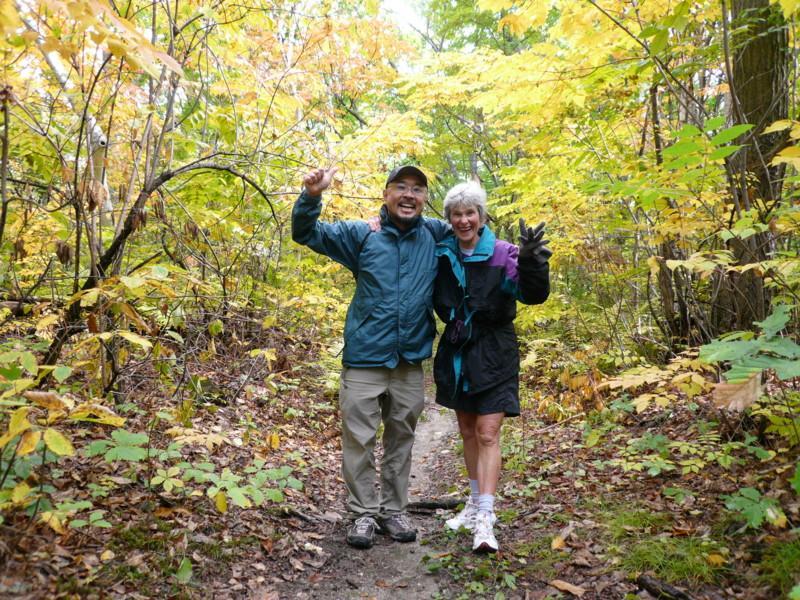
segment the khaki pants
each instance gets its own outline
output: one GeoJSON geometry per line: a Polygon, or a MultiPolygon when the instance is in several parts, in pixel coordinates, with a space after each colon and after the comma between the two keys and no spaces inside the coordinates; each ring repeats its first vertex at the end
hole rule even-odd
{"type": "Polygon", "coordinates": [[[342,473],[348,492],[347,508],[356,515],[388,515],[404,511],[408,502],[408,484],[415,427],[424,405],[423,371],[421,366],[402,363],[395,368],[344,368],[341,375],[340,392],[340,408],[342,420],[342,473]],[[384,427],[382,440],[384,452],[381,467],[380,501],[375,487],[376,477],[374,449],[378,427],[382,420],[384,427]]]}

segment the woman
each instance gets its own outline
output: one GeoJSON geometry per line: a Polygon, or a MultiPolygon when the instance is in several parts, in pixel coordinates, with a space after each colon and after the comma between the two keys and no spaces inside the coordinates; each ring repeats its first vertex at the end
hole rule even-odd
{"type": "Polygon", "coordinates": [[[486,224],[486,194],[476,182],[458,184],[448,192],[444,202],[445,217],[454,231],[437,245],[438,271],[434,291],[434,308],[446,326],[435,357],[434,375],[437,386],[436,403],[455,410],[463,443],[465,463],[470,482],[471,496],[461,513],[445,522],[448,528],[457,530],[463,527],[474,532],[473,550],[477,552],[495,552],[499,548],[494,533],[494,496],[500,473],[501,459],[499,442],[501,425],[505,416],[518,416],[520,411],[518,388],[519,354],[513,323],[517,300],[527,304],[543,303],[549,295],[549,259],[551,252],[545,245],[543,223],[534,229],[525,227],[521,219],[521,248],[496,238],[486,224]]]}

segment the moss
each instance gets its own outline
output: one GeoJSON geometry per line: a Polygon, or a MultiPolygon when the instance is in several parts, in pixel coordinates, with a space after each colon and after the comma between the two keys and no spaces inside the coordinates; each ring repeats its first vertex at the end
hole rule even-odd
{"type": "Polygon", "coordinates": [[[563,561],[567,554],[551,549],[551,537],[543,536],[528,542],[517,544],[509,548],[509,553],[525,561],[524,571],[538,579],[549,579],[555,577],[556,573],[555,565],[560,561],[563,561]]]}
{"type": "Polygon", "coordinates": [[[605,513],[605,519],[610,537],[616,542],[631,536],[636,536],[644,534],[651,535],[660,531],[670,524],[671,518],[668,514],[652,511],[639,507],[630,508],[615,508],[605,513]]]}
{"type": "Polygon", "coordinates": [[[783,594],[788,593],[796,582],[800,580],[800,538],[791,540],[776,542],[767,547],[760,562],[758,563],[759,579],[774,590],[783,594]]]}
{"type": "Polygon", "coordinates": [[[631,573],[652,572],[659,578],[670,583],[681,582],[704,583],[713,582],[725,568],[709,560],[709,555],[720,555],[725,551],[719,543],[711,539],[694,537],[675,538],[671,537],[648,537],[626,547],[621,559],[622,568],[631,573]]]}

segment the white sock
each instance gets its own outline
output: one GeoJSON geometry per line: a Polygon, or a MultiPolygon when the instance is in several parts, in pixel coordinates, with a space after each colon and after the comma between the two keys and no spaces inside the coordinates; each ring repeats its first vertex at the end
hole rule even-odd
{"type": "Polygon", "coordinates": [[[470,478],[469,483],[471,492],[471,496],[470,501],[474,504],[478,505],[479,491],[478,481],[470,478]]]}
{"type": "Polygon", "coordinates": [[[494,495],[490,494],[479,494],[478,499],[478,508],[480,512],[487,512],[491,515],[494,511],[494,495]]]}

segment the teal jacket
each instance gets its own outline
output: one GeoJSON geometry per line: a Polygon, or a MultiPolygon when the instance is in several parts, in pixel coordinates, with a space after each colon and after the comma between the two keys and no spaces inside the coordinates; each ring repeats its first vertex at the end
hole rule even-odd
{"type": "Polygon", "coordinates": [[[343,365],[350,367],[396,367],[401,361],[416,364],[431,356],[433,340],[436,332],[432,298],[433,284],[437,272],[436,242],[444,237],[450,228],[444,223],[434,219],[421,218],[405,232],[401,232],[389,219],[385,207],[381,208],[381,231],[372,233],[364,221],[318,222],[322,198],[310,196],[303,191],[294,205],[292,216],[292,239],[342,264],[352,272],[356,279],[356,289],[348,310],[344,333],[343,365]]]}

